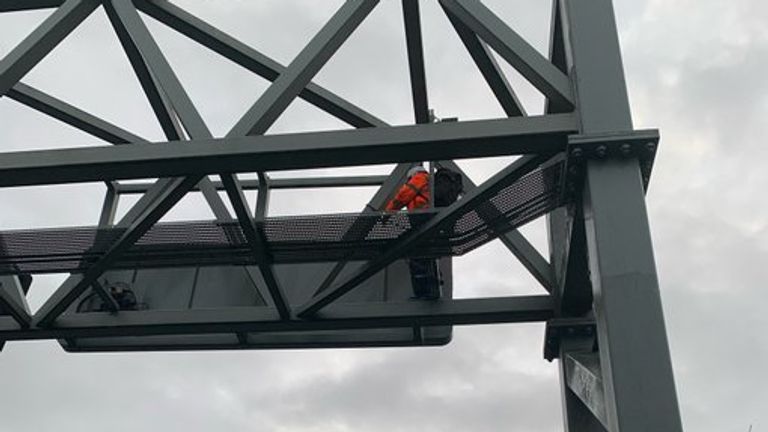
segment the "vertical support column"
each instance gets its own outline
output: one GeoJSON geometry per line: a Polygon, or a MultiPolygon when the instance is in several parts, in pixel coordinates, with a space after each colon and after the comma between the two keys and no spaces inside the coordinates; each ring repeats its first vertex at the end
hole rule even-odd
{"type": "Polygon", "coordinates": [[[562,401],[565,432],[606,432],[606,430],[599,420],[570,388],[568,384],[568,371],[566,365],[567,357],[568,353],[591,352],[594,342],[592,337],[575,336],[577,337],[565,337],[561,339],[560,344],[559,362],[560,364],[560,377],[562,385],[561,394],[562,401]]]}
{"type": "MultiPolygon", "coordinates": [[[[606,425],[609,432],[682,431],[656,273],[641,176],[637,159],[617,160],[588,161],[583,202],[590,275],[593,288],[593,304],[598,333],[599,354],[605,398],[606,425]]],[[[574,81],[583,135],[633,130],[613,8],[611,0],[560,0],[571,77],[574,81]]]]}

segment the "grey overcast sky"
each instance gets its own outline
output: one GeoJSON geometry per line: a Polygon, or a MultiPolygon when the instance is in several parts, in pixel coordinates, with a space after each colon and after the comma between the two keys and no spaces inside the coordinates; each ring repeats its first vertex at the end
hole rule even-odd
{"type": "MultiPolygon", "coordinates": [[[[684,425],[691,432],[768,432],[768,336],[768,319],[761,305],[768,300],[768,206],[760,193],[768,184],[765,120],[768,115],[768,3],[760,0],[614,0],[636,128],[659,127],[664,135],[648,200],[668,333],[684,425]]],[[[54,342],[9,343],[0,355],[0,431],[134,431],[138,430],[231,431],[557,431],[562,430],[557,366],[541,359],[543,325],[456,328],[454,342],[443,348],[311,351],[108,354],[67,354],[54,342]]],[[[163,138],[102,10],[97,11],[26,77],[24,81],[153,141],[163,138]]],[[[383,0],[314,80],[394,125],[412,122],[399,0],[383,0]]],[[[286,65],[343,2],[336,0],[176,0],[177,4],[286,65]]],[[[144,18],[215,134],[222,135],[266,87],[267,83],[148,18],[144,18]]],[[[423,0],[422,7],[430,104],[440,116],[468,119],[502,117],[502,113],[434,0],[423,0]]],[[[0,190],[3,206],[0,228],[94,224],[97,218],[103,185],[0,190]]],[[[458,297],[541,293],[535,282],[496,242],[457,261],[455,278],[458,297]]],[[[0,151],[95,145],[99,141],[4,98],[0,98],[0,151]]],[[[486,4],[543,52],[547,48],[550,0],[484,0],[486,4]]],[[[359,210],[373,190],[363,190],[275,194],[272,213],[285,214],[359,210]]],[[[346,126],[302,102],[295,102],[269,133],[342,128],[346,126]]],[[[0,55],[4,55],[51,11],[0,14],[0,55]]],[[[510,68],[504,67],[531,114],[542,112],[542,98],[510,68]]],[[[168,218],[208,217],[209,213],[198,196],[183,201],[168,218]]],[[[37,277],[29,301],[37,308],[64,276],[37,277]]],[[[486,179],[509,160],[497,159],[462,163],[477,180],[486,179]]],[[[523,231],[546,254],[544,224],[536,221],[523,231]]],[[[344,172],[386,172],[387,167],[344,170],[344,172]]]]}

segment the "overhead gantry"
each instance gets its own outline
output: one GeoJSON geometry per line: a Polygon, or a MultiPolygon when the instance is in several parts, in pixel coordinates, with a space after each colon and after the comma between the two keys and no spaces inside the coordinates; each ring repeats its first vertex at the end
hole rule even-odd
{"type": "Polygon", "coordinates": [[[402,0],[414,125],[394,127],[311,80],[376,6],[377,0],[347,0],[290,64],[284,66],[166,0],[0,0],[0,13],[55,7],[50,16],[0,61],[0,94],[112,144],[61,150],[24,151],[0,154],[0,187],[105,182],[106,192],[98,226],[0,232],[0,340],[57,339],[69,351],[228,349],[307,347],[438,345],[450,342],[453,325],[546,321],[545,358],[560,361],[565,421],[567,431],[681,431],[644,198],[659,141],[658,131],[633,129],[611,0],[553,0],[549,56],[543,55],[478,0],[437,0],[508,118],[436,123],[430,115],[418,1],[402,0]],[[23,77],[99,7],[103,7],[167,140],[155,144],[22,82],[23,77]],[[142,12],[272,83],[223,137],[214,137],[140,16],[142,12]],[[436,161],[461,173],[455,159],[520,156],[481,185],[464,176],[465,196],[448,207],[419,212],[390,214],[380,212],[415,162],[436,161]],[[452,257],[463,255],[499,238],[545,290],[543,295],[453,299],[452,257]],[[273,217],[268,214],[272,189],[377,186],[377,192],[357,213],[273,217]],[[357,129],[353,130],[264,135],[294,99],[299,97],[357,129]],[[444,297],[435,302],[411,301],[406,261],[415,258],[438,259],[444,280],[444,297]],[[271,178],[275,171],[383,164],[397,164],[389,175],[271,178]],[[496,61],[498,57],[511,65],[546,98],[544,114],[529,115],[496,61]],[[161,224],[160,219],[189,193],[202,194],[216,219],[161,224]],[[26,304],[32,274],[69,272],[69,276],[34,315],[26,304]],[[551,257],[545,258],[516,229],[544,215],[548,218],[551,257]],[[141,196],[123,217],[115,219],[119,199],[129,194],[141,196]],[[124,287],[135,296],[136,306],[126,311],[112,287],[124,287]],[[257,190],[256,204],[248,203],[244,191],[257,190]],[[241,173],[256,173],[256,179],[242,179],[241,173]]]}

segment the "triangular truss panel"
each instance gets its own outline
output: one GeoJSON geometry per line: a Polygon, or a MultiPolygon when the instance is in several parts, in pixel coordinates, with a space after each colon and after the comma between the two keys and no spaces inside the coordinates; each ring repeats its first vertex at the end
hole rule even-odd
{"type": "MultiPolygon", "coordinates": [[[[0,230],[0,340],[57,339],[68,351],[307,348],[442,345],[451,341],[452,326],[546,321],[544,357],[561,361],[566,421],[571,431],[680,431],[644,199],[659,139],[658,131],[633,129],[611,0],[553,0],[548,16],[548,49],[517,28],[524,22],[493,11],[520,3],[471,0],[410,1],[346,0],[291,11],[308,30],[307,37],[280,38],[281,19],[267,25],[274,49],[246,40],[254,35],[236,25],[230,33],[168,0],[0,0],[0,12],[51,11],[0,60],[0,97],[18,102],[100,140],[100,144],[58,149],[4,151],[0,158],[0,188],[101,183],[101,205],[90,226],[0,230]],[[69,97],[69,93],[50,94],[23,82],[48,64],[70,37],[99,34],[89,26],[98,21],[123,53],[147,115],[160,131],[112,117],[121,112],[69,97]],[[438,102],[453,89],[441,89],[425,24],[441,23],[458,37],[451,39],[497,106],[492,118],[482,118],[470,106],[458,116],[438,102]],[[485,291],[491,295],[454,298],[454,259],[488,245],[519,262],[534,290],[485,291]],[[384,211],[415,165],[425,163],[434,180],[445,168],[462,177],[463,192],[455,202],[411,211],[384,211]],[[330,190],[334,188],[370,188],[348,212],[273,215],[269,197],[282,190],[330,190]],[[25,301],[34,274],[68,273],[61,285],[33,315],[25,301]],[[228,105],[224,94],[207,108],[202,83],[232,91],[223,65],[228,61],[239,79],[253,79],[228,105]],[[455,161],[481,158],[504,160],[497,172],[475,183],[455,161]],[[441,296],[427,300],[414,288],[426,275],[441,284],[441,296]],[[349,174],[345,167],[387,166],[386,173],[349,174]],[[536,247],[518,229],[537,219],[536,247]],[[390,74],[403,84],[395,93],[382,84],[390,74]],[[207,79],[200,70],[208,58],[218,58],[207,79]],[[403,51],[366,63],[366,54],[386,56],[396,47],[403,51]],[[541,246],[545,226],[548,245],[541,246]],[[309,121],[309,112],[324,113],[309,121]]],[[[294,2],[280,2],[280,13],[289,13],[294,2]]],[[[122,100],[117,88],[99,95],[122,100]]]]}

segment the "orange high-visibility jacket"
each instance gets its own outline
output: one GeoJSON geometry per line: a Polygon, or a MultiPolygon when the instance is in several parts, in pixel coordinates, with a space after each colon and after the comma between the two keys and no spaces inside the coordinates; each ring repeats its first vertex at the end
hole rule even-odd
{"type": "Polygon", "coordinates": [[[428,207],[430,199],[429,175],[425,172],[419,172],[414,175],[400,188],[395,196],[387,205],[385,209],[388,211],[397,211],[406,206],[408,210],[411,210],[428,207]]]}

